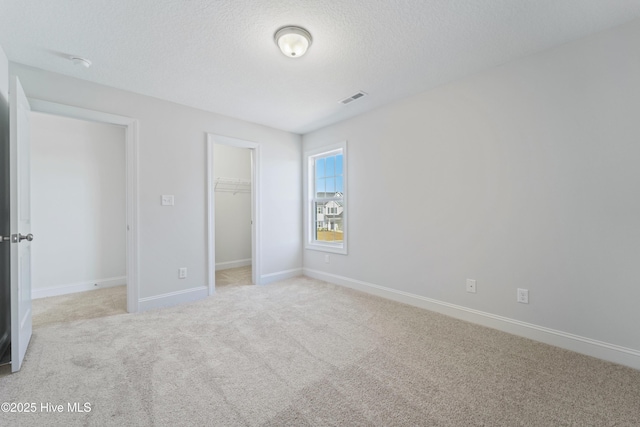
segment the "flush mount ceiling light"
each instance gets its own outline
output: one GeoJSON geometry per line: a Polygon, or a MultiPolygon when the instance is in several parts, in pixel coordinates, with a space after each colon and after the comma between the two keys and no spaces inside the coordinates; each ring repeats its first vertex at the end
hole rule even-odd
{"type": "Polygon", "coordinates": [[[311,34],[306,30],[300,27],[292,26],[288,26],[281,28],[275,33],[274,38],[275,41],[284,55],[292,58],[296,58],[304,55],[312,42],[311,34]]]}
{"type": "Polygon", "coordinates": [[[92,62],[88,59],[80,57],[74,56],[75,57],[70,57],[70,59],[74,64],[75,65],[80,65],[86,68],[89,68],[92,64],[92,62]]]}

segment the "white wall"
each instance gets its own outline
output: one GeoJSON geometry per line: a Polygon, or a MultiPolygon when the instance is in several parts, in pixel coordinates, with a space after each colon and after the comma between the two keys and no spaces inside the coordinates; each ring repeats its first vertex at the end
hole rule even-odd
{"type": "Polygon", "coordinates": [[[122,284],[126,284],[125,201],[125,130],[121,127],[38,113],[33,113],[31,117],[31,170],[32,232],[37,238],[32,245],[32,292],[34,297],[66,293],[84,289],[122,284]]]}
{"type": "Polygon", "coordinates": [[[10,73],[20,75],[27,96],[64,104],[135,118],[139,121],[139,247],[139,295],[144,303],[143,308],[171,303],[176,295],[202,295],[207,290],[206,228],[206,132],[260,143],[262,160],[262,221],[273,226],[262,229],[262,276],[301,268],[301,139],[298,135],[140,95],[16,64],[10,62],[10,73]],[[161,206],[161,197],[164,193],[175,196],[175,206],[161,206]],[[178,279],[179,267],[188,267],[188,278],[178,279]]]}
{"type": "MultiPolygon", "coordinates": [[[[252,251],[251,244],[251,193],[241,192],[236,193],[215,191],[215,242],[216,270],[251,264],[252,251]]],[[[251,181],[251,153],[249,149],[230,146],[222,144],[214,144],[214,164],[215,178],[221,177],[247,181],[251,181]]]]}
{"type": "Polygon", "coordinates": [[[332,255],[328,266],[321,252],[304,250],[305,271],[336,281],[367,286],[371,284],[478,311],[557,331],[564,337],[574,334],[603,349],[620,346],[632,352],[636,366],[640,368],[640,288],[638,278],[640,247],[640,125],[640,20],[632,23],[453,83],[304,136],[304,150],[348,139],[349,167],[349,255],[332,255]],[[529,289],[530,305],[515,302],[518,287],[529,289]],[[477,294],[465,293],[466,278],[477,279],[477,294]],[[374,216],[381,205],[391,208],[374,216]],[[381,222],[392,226],[381,229],[381,222]]]}

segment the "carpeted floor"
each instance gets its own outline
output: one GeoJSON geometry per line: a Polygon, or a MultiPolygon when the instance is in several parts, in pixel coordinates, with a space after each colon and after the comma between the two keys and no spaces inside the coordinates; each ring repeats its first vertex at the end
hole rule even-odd
{"type": "MultiPolygon", "coordinates": [[[[34,328],[59,323],[64,323],[81,320],[127,313],[127,303],[126,286],[118,286],[91,291],[37,299],[32,302],[33,307],[32,322],[34,328]]],[[[218,290],[222,287],[251,285],[251,266],[216,271],[216,286],[218,290]]]]}
{"type": "Polygon", "coordinates": [[[36,328],[21,372],[11,375],[0,375],[0,402],[36,402],[37,413],[0,413],[0,424],[14,426],[125,426],[351,426],[561,426],[640,426],[640,371],[599,360],[304,277],[261,286],[218,286],[216,296],[198,302],[166,309],[44,325],[36,328]],[[68,402],[89,403],[90,412],[67,413],[68,402]],[[42,412],[41,403],[63,404],[64,413],[42,412]]]}
{"type": "Polygon", "coordinates": [[[241,267],[216,271],[215,283],[217,292],[223,287],[227,288],[231,286],[248,286],[252,285],[252,270],[252,266],[241,267]]]}
{"type": "Polygon", "coordinates": [[[118,286],[85,292],[37,299],[32,301],[32,324],[34,329],[43,326],[74,321],[127,313],[126,307],[127,305],[126,286],[118,286]]]}

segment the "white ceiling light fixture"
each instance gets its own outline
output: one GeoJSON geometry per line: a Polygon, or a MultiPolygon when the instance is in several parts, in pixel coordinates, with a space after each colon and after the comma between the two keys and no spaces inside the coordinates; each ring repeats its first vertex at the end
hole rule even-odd
{"type": "Polygon", "coordinates": [[[284,55],[292,58],[296,58],[304,55],[312,42],[311,34],[305,29],[297,26],[288,26],[280,28],[275,34],[274,39],[275,41],[284,55]]]}
{"type": "Polygon", "coordinates": [[[75,65],[80,65],[86,68],[89,68],[92,64],[92,62],[88,59],[80,57],[74,56],[75,57],[70,57],[70,59],[74,64],[75,65]]]}

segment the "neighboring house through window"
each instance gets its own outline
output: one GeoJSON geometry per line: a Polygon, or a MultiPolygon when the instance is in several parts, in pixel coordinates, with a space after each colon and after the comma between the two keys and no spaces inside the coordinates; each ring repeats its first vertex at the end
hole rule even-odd
{"type": "Polygon", "coordinates": [[[306,167],[307,213],[307,248],[340,253],[346,253],[346,164],[346,142],[305,153],[306,167]]]}

